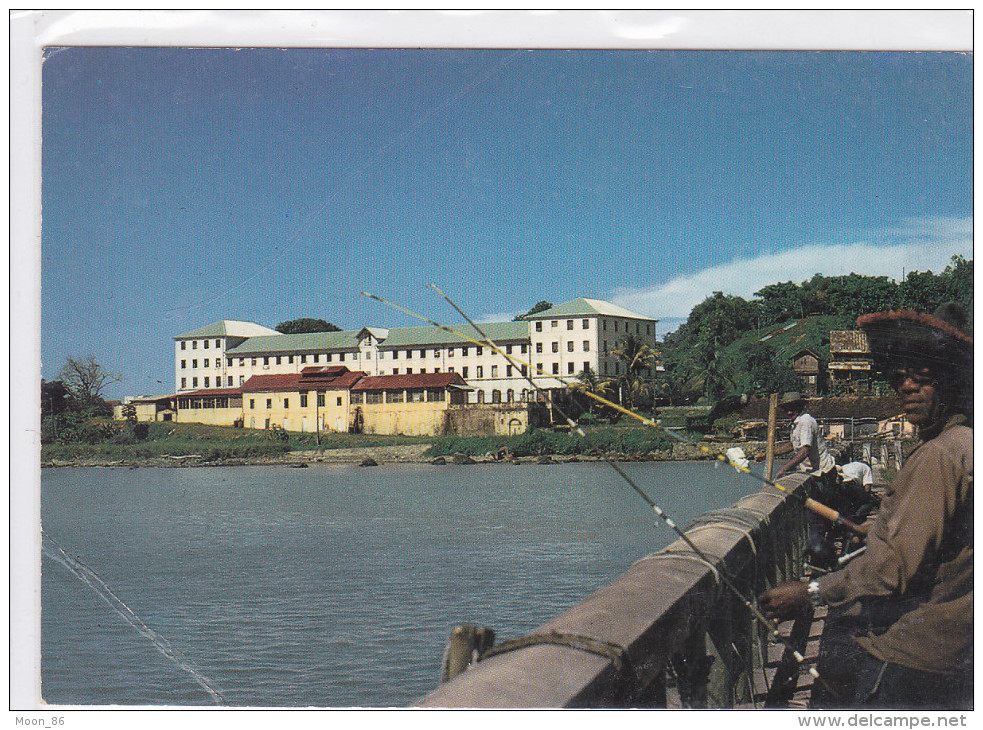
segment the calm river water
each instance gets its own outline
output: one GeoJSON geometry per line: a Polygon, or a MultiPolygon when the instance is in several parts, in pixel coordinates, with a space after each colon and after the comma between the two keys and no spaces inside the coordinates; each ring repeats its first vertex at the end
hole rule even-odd
{"type": "MultiPolygon", "coordinates": [[[[42,476],[42,693],[53,704],[209,705],[219,696],[234,706],[404,706],[434,688],[445,641],[453,625],[470,622],[493,627],[501,641],[531,631],[619,575],[636,560],[668,544],[673,536],[640,498],[606,464],[578,463],[559,465],[389,465],[371,468],[337,465],[163,469],[45,469],[42,476]]],[[[757,489],[757,482],[715,463],[632,463],[623,466],[681,525],[708,509],[726,506],[757,489]]]]}

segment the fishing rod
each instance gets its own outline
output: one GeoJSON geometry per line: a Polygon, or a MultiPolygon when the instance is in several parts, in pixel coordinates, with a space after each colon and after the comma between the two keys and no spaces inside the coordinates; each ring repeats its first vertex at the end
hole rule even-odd
{"type": "MultiPolygon", "coordinates": [[[[866,536],[865,530],[838,511],[806,495],[789,490],[780,484],[741,465],[721,454],[714,454],[704,445],[675,433],[659,423],[587,390],[579,390],[583,394],[600,403],[651,427],[656,428],[678,442],[701,449],[705,454],[739,471],[798,500],[807,509],[834,523],[842,525],[856,534],[866,536]]],[[[465,334],[376,295],[362,292],[366,296],[439,328],[448,333],[479,346],[488,346],[518,369],[520,373],[537,391],[542,390],[524,371],[525,366],[535,367],[536,375],[547,376],[541,367],[519,361],[499,348],[452,300],[432,283],[431,288],[453,307],[486,341],[479,341],[465,334]]],[[[579,429],[578,424],[568,417],[554,403],[554,408],[562,415],[571,427],[579,429]]],[[[573,387],[569,380],[558,375],[548,375],[568,388],[573,387]]],[[[578,434],[584,435],[581,429],[578,434]]]]}
{"type": "MultiPolygon", "coordinates": [[[[798,664],[806,667],[809,674],[835,696],[836,691],[821,677],[815,667],[807,665],[805,657],[787,638],[780,634],[777,623],[769,619],[741,590],[729,577],[723,569],[715,571],[721,583],[732,592],[769,633],[790,652],[798,664]]],[[[693,541],[657,503],[614,461],[602,455],[602,460],[612,468],[653,510],[660,519],[675,533],[700,560],[711,566],[716,564],[712,557],[696,545],[693,541]]],[[[431,284],[432,288],[452,306],[485,341],[479,341],[374,294],[362,292],[366,296],[405,313],[479,346],[487,345],[514,365],[518,363],[495,345],[491,338],[474,322],[445,294],[431,284]]],[[[577,422],[572,419],[554,402],[553,407],[576,433],[586,439],[586,434],[577,422]]],[[[537,392],[542,390],[520,366],[518,370],[537,392]]]]}

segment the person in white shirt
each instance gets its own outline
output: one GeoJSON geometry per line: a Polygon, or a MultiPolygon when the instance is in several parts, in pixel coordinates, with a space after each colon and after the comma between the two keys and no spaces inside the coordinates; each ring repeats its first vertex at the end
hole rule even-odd
{"type": "MultiPolygon", "coordinates": [[[[807,495],[823,504],[829,505],[835,496],[838,478],[835,461],[828,449],[816,419],[806,412],[804,399],[799,392],[784,393],[780,403],[787,417],[793,418],[790,440],[794,450],[792,458],[774,475],[777,479],[797,469],[809,473],[813,478],[807,488],[807,495]]],[[[807,517],[809,525],[806,552],[809,564],[823,568],[831,568],[836,563],[836,556],[831,537],[833,524],[813,512],[809,512],[807,517]]]]}

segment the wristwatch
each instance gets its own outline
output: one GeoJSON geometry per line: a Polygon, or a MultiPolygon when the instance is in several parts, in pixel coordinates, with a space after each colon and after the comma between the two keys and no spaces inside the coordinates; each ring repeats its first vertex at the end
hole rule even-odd
{"type": "Polygon", "coordinates": [[[810,602],[815,609],[825,604],[819,592],[819,583],[815,580],[810,580],[807,586],[807,590],[810,602]]]}

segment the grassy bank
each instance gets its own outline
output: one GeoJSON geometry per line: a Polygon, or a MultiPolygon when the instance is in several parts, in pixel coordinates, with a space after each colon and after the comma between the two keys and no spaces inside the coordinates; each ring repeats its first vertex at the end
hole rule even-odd
{"type": "Polygon", "coordinates": [[[139,437],[140,431],[125,423],[116,423],[106,439],[96,443],[47,443],[42,445],[41,462],[104,461],[130,461],[171,456],[199,455],[202,461],[274,457],[293,451],[301,451],[383,446],[430,442],[429,439],[407,437],[338,433],[322,435],[319,445],[316,435],[244,429],[196,424],[161,423],[139,424],[148,426],[145,438],[139,437]]]}
{"type": "Polygon", "coordinates": [[[613,453],[631,455],[643,454],[655,451],[670,451],[674,442],[668,435],[655,429],[642,427],[597,427],[585,429],[586,439],[573,432],[559,432],[537,429],[515,436],[437,437],[424,456],[433,457],[460,453],[472,456],[477,456],[506,449],[512,456],[571,455],[596,455],[613,453]]]}

